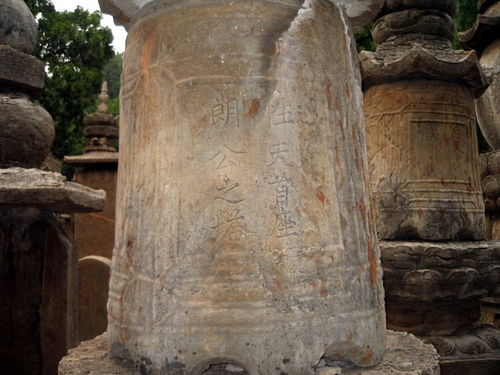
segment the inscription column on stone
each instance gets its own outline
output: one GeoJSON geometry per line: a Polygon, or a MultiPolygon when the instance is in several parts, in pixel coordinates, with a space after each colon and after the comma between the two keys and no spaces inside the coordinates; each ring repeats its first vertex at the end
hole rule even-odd
{"type": "Polygon", "coordinates": [[[304,1],[239,1],[231,3],[215,0],[161,5],[156,12],[144,14],[130,29],[123,73],[116,243],[113,261],[109,305],[109,338],[112,355],[130,358],[141,365],[146,374],[168,373],[198,375],[215,363],[229,363],[245,368],[251,375],[280,373],[312,375],[322,357],[344,365],[371,366],[383,356],[385,332],[383,302],[378,251],[370,212],[360,79],[348,21],[334,4],[322,0],[304,1]]]}

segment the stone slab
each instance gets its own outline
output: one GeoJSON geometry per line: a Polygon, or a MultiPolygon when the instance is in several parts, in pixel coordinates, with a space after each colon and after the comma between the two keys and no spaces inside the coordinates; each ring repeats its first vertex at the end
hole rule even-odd
{"type": "Polygon", "coordinates": [[[70,156],[65,156],[64,161],[65,163],[78,166],[78,165],[97,164],[117,164],[119,159],[119,152],[114,152],[94,151],[96,152],[91,152],[80,155],[70,156]]]}
{"type": "Polygon", "coordinates": [[[47,172],[36,169],[11,168],[7,169],[0,169],[0,207],[33,207],[50,210],[54,212],[61,212],[65,213],[74,212],[90,212],[101,211],[104,206],[106,195],[104,191],[100,190],[94,190],[78,184],[67,181],[65,177],[60,174],[51,172],[47,172]]]}
{"type": "Polygon", "coordinates": [[[30,55],[26,54],[6,45],[0,45],[0,83],[7,84],[25,89],[33,95],[37,95],[41,94],[44,84],[45,72],[44,70],[45,64],[41,61],[30,55]]]}
{"type": "MultiPolygon", "coordinates": [[[[163,1],[153,0],[99,0],[99,2],[102,12],[112,15],[117,23],[127,27],[133,18],[140,13],[143,8],[156,2],[160,3],[163,1]]],[[[384,5],[384,0],[329,0],[343,6],[346,12],[351,19],[354,27],[360,27],[368,23],[374,19],[384,5]]],[[[180,1],[178,0],[172,0],[169,2],[180,1]]]]}
{"type": "MultiPolygon", "coordinates": [[[[316,370],[316,375],[439,375],[438,354],[432,345],[425,344],[414,336],[406,333],[388,331],[387,338],[387,347],[385,357],[381,364],[372,368],[351,370],[332,367],[321,367],[316,370]]],[[[108,354],[107,332],[91,341],[84,342],[78,347],[70,351],[67,357],[63,358],[59,366],[59,375],[139,375],[140,371],[127,361],[110,358],[108,354]]],[[[227,365],[218,369],[204,374],[205,375],[242,375],[236,366],[227,365]]],[[[277,375],[275,374],[264,374],[268,375],[277,375]]]]}

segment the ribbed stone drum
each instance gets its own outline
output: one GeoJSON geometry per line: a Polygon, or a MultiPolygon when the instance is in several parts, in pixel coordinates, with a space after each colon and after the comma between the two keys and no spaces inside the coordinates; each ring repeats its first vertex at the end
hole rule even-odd
{"type": "Polygon", "coordinates": [[[474,103],[471,90],[460,84],[438,81],[414,80],[376,85],[365,92],[365,107],[372,188],[377,208],[376,212],[379,237],[386,239],[425,239],[429,240],[484,239],[484,209],[479,178],[478,157],[474,103]]]}
{"type": "Polygon", "coordinates": [[[269,0],[235,1],[214,0],[158,1],[147,6],[129,29],[121,93],[120,156],[117,205],[117,239],[112,268],[109,305],[109,336],[111,355],[131,358],[140,364],[141,374],[202,374],[212,366],[227,363],[243,368],[249,375],[309,375],[318,364],[370,366],[382,359],[385,342],[385,322],[378,249],[370,209],[360,77],[353,37],[344,14],[329,1],[269,0]]]}

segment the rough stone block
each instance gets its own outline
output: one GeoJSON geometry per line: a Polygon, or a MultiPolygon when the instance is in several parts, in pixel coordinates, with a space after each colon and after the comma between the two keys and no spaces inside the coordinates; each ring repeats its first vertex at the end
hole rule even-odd
{"type": "Polygon", "coordinates": [[[487,296],[500,296],[500,241],[464,242],[416,242],[382,241],[381,245],[388,328],[407,331],[420,335],[446,335],[452,333],[461,326],[472,324],[480,318],[480,298],[487,296]]]}
{"type": "MultiPolygon", "coordinates": [[[[387,331],[387,349],[382,363],[372,368],[351,370],[337,367],[321,367],[316,370],[315,375],[436,375],[440,375],[437,351],[431,345],[425,344],[414,336],[406,333],[387,331]]],[[[139,375],[140,371],[127,361],[109,358],[107,343],[107,333],[90,341],[82,343],[79,347],[70,351],[68,356],[61,361],[59,368],[59,375],[139,375]]],[[[228,365],[216,372],[208,372],[203,375],[245,375],[235,366],[228,365]]],[[[265,375],[274,375],[279,374],[274,372],[265,375]]]]}
{"type": "Polygon", "coordinates": [[[40,166],[46,158],[49,153],[55,134],[52,118],[46,110],[39,106],[31,102],[26,98],[0,94],[0,168],[18,167],[27,168],[36,168],[40,166]]]}
{"type": "Polygon", "coordinates": [[[37,30],[38,26],[34,17],[23,0],[3,0],[0,4],[0,45],[8,45],[16,49],[26,53],[31,53],[34,49],[37,38],[37,30]]]}
{"type": "Polygon", "coordinates": [[[4,207],[35,207],[43,209],[48,209],[55,212],[89,212],[100,211],[103,209],[106,196],[104,191],[100,190],[96,190],[74,183],[66,181],[66,178],[60,174],[51,172],[47,172],[36,169],[10,168],[6,169],[0,169],[0,205],[4,207]]]}
{"type": "Polygon", "coordinates": [[[41,94],[44,84],[45,73],[44,68],[44,63],[32,56],[21,52],[11,47],[4,45],[0,45],[0,84],[6,84],[24,89],[31,94],[36,96],[41,94]]]}

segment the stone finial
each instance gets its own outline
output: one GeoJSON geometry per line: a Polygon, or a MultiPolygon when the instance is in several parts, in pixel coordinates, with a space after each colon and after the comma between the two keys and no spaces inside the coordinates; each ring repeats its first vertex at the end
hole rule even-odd
{"type": "Polygon", "coordinates": [[[0,45],[8,45],[22,52],[30,54],[34,49],[37,39],[37,22],[24,1],[20,0],[3,0],[0,3],[0,45]]]}
{"type": "Polygon", "coordinates": [[[108,109],[107,105],[109,100],[108,89],[108,85],[107,81],[104,81],[101,90],[101,92],[98,98],[99,98],[100,103],[98,107],[98,111],[101,113],[107,113],[108,109]]]}
{"type": "Polygon", "coordinates": [[[461,82],[472,89],[476,97],[480,96],[487,87],[486,81],[482,74],[475,53],[458,50],[454,50],[451,43],[454,33],[453,17],[457,15],[458,0],[447,0],[442,2],[413,0],[389,0],[374,25],[372,33],[375,41],[378,45],[376,52],[363,51],[360,55],[365,89],[389,81],[409,79],[427,79],[443,81],[461,82]]]}
{"type": "Polygon", "coordinates": [[[108,103],[109,99],[108,90],[108,84],[105,80],[102,86],[100,95],[98,96],[100,104],[98,106],[98,112],[86,116],[85,122],[87,126],[84,129],[84,135],[89,139],[85,152],[101,151],[116,152],[116,148],[112,146],[112,141],[118,137],[118,131],[115,117],[108,113],[108,103]]]}
{"type": "Polygon", "coordinates": [[[30,97],[40,95],[44,85],[44,64],[29,54],[33,51],[37,37],[37,24],[25,2],[21,0],[2,0],[0,6],[0,168],[18,167],[29,168],[35,168],[41,166],[48,154],[55,134],[51,116],[43,109],[30,101],[30,97]]]}

